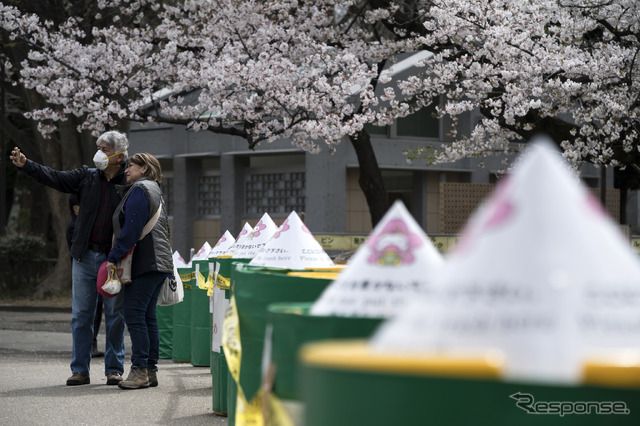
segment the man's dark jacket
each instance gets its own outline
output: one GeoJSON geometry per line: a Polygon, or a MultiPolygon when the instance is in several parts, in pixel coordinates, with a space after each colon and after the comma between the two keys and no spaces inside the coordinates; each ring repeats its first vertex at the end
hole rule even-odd
{"type": "MultiPolygon", "coordinates": [[[[80,207],[75,226],[70,253],[74,259],[80,260],[88,248],[89,240],[100,202],[101,194],[100,176],[102,172],[94,168],[89,168],[85,165],[79,168],[68,171],[58,171],[27,159],[26,165],[18,169],[42,184],[46,185],[62,192],[76,195],[80,207]]],[[[114,178],[109,181],[109,190],[113,191],[111,211],[115,210],[121,199],[116,189],[116,185],[126,185],[126,178],[124,174],[125,167],[124,163],[114,178]]]]}

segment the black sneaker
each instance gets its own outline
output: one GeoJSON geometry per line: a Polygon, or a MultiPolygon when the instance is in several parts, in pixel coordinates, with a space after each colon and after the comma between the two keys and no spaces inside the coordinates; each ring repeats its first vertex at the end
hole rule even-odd
{"type": "Polygon", "coordinates": [[[106,384],[109,385],[118,385],[123,379],[123,377],[117,372],[109,372],[107,376],[107,380],[106,384]]]}
{"type": "Polygon", "coordinates": [[[94,358],[102,357],[104,356],[104,352],[98,350],[97,347],[93,347],[92,350],[91,357],[94,358]]]}
{"type": "Polygon", "coordinates": [[[73,373],[71,377],[67,379],[66,385],[68,386],[72,386],[90,384],[90,379],[89,375],[85,375],[80,373],[73,373]]]}

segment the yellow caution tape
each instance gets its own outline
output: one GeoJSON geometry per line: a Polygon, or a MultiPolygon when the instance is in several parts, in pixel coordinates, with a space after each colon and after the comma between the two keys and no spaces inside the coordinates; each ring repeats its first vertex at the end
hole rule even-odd
{"type": "Polygon", "coordinates": [[[239,426],[293,426],[293,423],[277,398],[269,391],[265,399],[264,390],[260,389],[251,401],[247,401],[240,383],[240,375],[242,348],[240,340],[239,319],[235,299],[232,294],[223,324],[223,334],[222,338],[223,348],[229,371],[237,386],[237,394],[235,424],[239,426]]]}
{"type": "Polygon", "coordinates": [[[265,424],[262,414],[261,399],[261,391],[249,402],[247,402],[242,390],[238,384],[235,424],[238,426],[264,426],[265,424]]]}
{"type": "Polygon", "coordinates": [[[243,393],[238,386],[238,391],[235,424],[238,426],[293,426],[293,422],[286,412],[279,399],[270,392],[266,392],[266,398],[264,390],[259,390],[253,399],[247,403],[243,393]]]}
{"type": "Polygon", "coordinates": [[[267,399],[263,409],[263,414],[265,421],[265,425],[272,426],[294,426],[294,423],[278,398],[273,393],[269,392],[267,395],[267,399]]]}
{"type": "Polygon", "coordinates": [[[206,281],[207,285],[207,296],[212,297],[213,295],[213,289],[215,285],[214,277],[213,272],[213,264],[210,264],[208,276],[206,281]]]}
{"type": "Polygon", "coordinates": [[[240,338],[239,321],[235,298],[232,294],[223,324],[223,348],[229,371],[237,386],[236,421],[237,426],[244,425],[261,426],[263,425],[260,407],[256,402],[255,397],[251,405],[247,402],[240,384],[240,371],[242,350],[240,338]]]}
{"type": "Polygon", "coordinates": [[[216,285],[221,289],[227,290],[230,289],[230,279],[219,274],[218,274],[216,282],[216,285]]]}
{"type": "Polygon", "coordinates": [[[195,271],[192,271],[192,272],[185,274],[179,274],[182,282],[187,282],[193,280],[195,277],[195,271]]]}
{"type": "Polygon", "coordinates": [[[192,289],[192,285],[186,283],[190,283],[195,277],[194,271],[190,273],[186,274],[180,274],[181,280],[183,284],[183,289],[187,290],[191,290],[192,289]]]}
{"type": "Polygon", "coordinates": [[[209,285],[208,281],[200,271],[198,271],[197,282],[197,287],[203,290],[207,290],[209,285]]]}
{"type": "Polygon", "coordinates": [[[239,329],[239,321],[235,299],[234,295],[232,295],[223,322],[223,333],[222,340],[223,348],[229,371],[236,382],[239,382],[240,367],[240,363],[242,351],[241,347],[239,329]]]}

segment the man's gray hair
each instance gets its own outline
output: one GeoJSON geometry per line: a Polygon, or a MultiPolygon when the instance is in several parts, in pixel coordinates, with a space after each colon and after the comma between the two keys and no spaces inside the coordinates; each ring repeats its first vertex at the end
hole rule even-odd
{"type": "MultiPolygon", "coordinates": [[[[115,149],[116,153],[128,151],[129,143],[127,136],[123,133],[118,131],[107,131],[100,135],[96,142],[96,146],[101,142],[105,142],[111,147],[115,149]]],[[[125,152],[125,157],[129,156],[125,152]]]]}

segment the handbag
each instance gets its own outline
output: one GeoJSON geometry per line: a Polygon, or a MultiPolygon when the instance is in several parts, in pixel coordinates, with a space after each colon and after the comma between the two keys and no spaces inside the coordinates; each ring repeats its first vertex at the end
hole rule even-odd
{"type": "Polygon", "coordinates": [[[107,262],[105,260],[101,265],[98,271],[97,280],[97,289],[98,293],[104,297],[110,298],[116,296],[121,290],[122,284],[118,277],[114,271],[107,272],[106,266],[107,262]]]}
{"type": "Polygon", "coordinates": [[[174,264],[173,278],[166,278],[159,293],[157,301],[157,306],[170,306],[182,302],[184,297],[184,289],[179,275],[174,264]]]}
{"type": "MultiPolygon", "coordinates": [[[[136,243],[116,264],[119,279],[122,284],[128,284],[132,282],[131,272],[132,264],[132,258],[136,243]]],[[[152,218],[147,223],[143,229],[139,238],[138,241],[142,240],[151,230],[156,224],[161,212],[161,204],[152,218]]]]}

